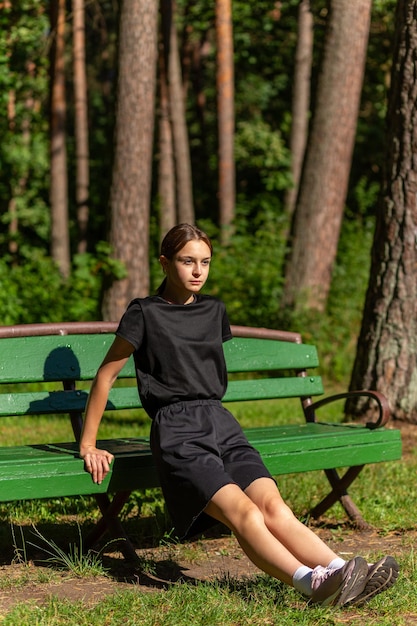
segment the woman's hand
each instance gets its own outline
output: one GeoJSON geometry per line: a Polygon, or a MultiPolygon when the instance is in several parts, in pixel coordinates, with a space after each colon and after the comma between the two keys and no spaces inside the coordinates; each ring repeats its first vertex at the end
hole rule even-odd
{"type": "Polygon", "coordinates": [[[85,468],[91,475],[94,483],[100,484],[109,472],[114,456],[106,450],[96,447],[98,429],[108,398],[109,392],[118,375],[134,350],[134,346],[127,341],[116,336],[97,373],[91,387],[86,406],[86,413],[80,440],[80,457],[84,460],[85,468]]]}
{"type": "Polygon", "coordinates": [[[104,480],[110,469],[110,465],[114,459],[114,456],[106,450],[97,448],[92,446],[90,446],[85,449],[80,448],[80,456],[84,461],[85,469],[92,475],[93,483],[100,484],[104,480]]]}

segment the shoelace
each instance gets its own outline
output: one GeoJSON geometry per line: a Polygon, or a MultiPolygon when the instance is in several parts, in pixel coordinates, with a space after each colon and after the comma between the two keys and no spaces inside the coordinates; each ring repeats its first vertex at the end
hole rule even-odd
{"type": "Polygon", "coordinates": [[[318,565],[313,570],[311,578],[311,587],[313,591],[317,590],[320,585],[333,573],[337,570],[322,566],[318,565]]]}

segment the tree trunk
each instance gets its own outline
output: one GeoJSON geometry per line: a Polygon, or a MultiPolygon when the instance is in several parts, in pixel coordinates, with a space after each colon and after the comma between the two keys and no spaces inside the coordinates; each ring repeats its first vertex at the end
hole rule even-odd
{"type": "Polygon", "coordinates": [[[152,157],[157,50],[157,28],[158,2],[154,0],[123,0],[121,7],[119,46],[119,70],[115,141],[115,152],[110,199],[111,217],[110,241],[115,258],[125,263],[128,274],[125,279],[115,281],[104,294],[103,309],[104,318],[110,320],[119,319],[131,298],[149,295],[149,214],[152,168],[152,157]]]}
{"type": "Polygon", "coordinates": [[[174,144],[175,166],[177,189],[177,210],[179,222],[184,222],[193,224],[195,220],[193,198],[191,164],[182,81],[181,69],[176,25],[175,20],[176,6],[174,0],[163,0],[162,9],[164,40],[167,61],[170,111],[174,144]]]}
{"type": "MultiPolygon", "coordinates": [[[[386,170],[384,184],[378,209],[372,256],[372,265],[363,318],[351,383],[351,388],[372,388],[383,392],[388,398],[394,417],[417,424],[417,283],[416,279],[417,259],[417,166],[415,158],[417,151],[417,80],[415,72],[415,60],[417,53],[417,34],[415,18],[417,11],[417,0],[399,0],[397,7],[396,26],[396,37],[387,120],[388,124],[386,170]]],[[[346,406],[349,413],[360,413],[363,407],[358,403],[346,406]]]]}
{"type": "Polygon", "coordinates": [[[220,224],[222,236],[222,243],[226,244],[230,237],[235,214],[235,171],[234,148],[234,69],[233,46],[232,11],[231,0],[216,0],[217,64],[218,123],[219,141],[219,190],[220,224]]]}
{"type": "Polygon", "coordinates": [[[323,61],[318,86],[316,106],[301,180],[299,196],[294,216],[292,249],[286,271],[283,304],[293,306],[297,309],[312,308],[321,311],[325,308],[331,281],[331,274],[336,254],[348,183],[366,55],[372,0],[357,0],[353,3],[342,0],[332,0],[323,61]]]}
{"type": "Polygon", "coordinates": [[[73,39],[74,73],[75,115],[76,170],[76,197],[78,232],[78,253],[87,252],[87,234],[89,211],[88,202],[89,198],[89,157],[88,134],[88,116],[87,93],[85,58],[85,35],[84,0],[73,0],[73,39]]]}
{"type": "Polygon", "coordinates": [[[310,99],[310,84],[313,55],[313,16],[311,12],[310,0],[300,0],[298,16],[298,35],[295,61],[294,82],[292,102],[292,117],[290,143],[291,157],[291,169],[293,185],[286,193],[285,204],[288,214],[292,215],[295,207],[308,134],[310,99]]]}
{"type": "MultiPolygon", "coordinates": [[[[17,180],[10,181],[11,187],[11,196],[8,205],[9,218],[8,222],[9,240],[8,248],[11,255],[13,264],[17,262],[18,248],[19,220],[17,205],[17,199],[22,197],[26,190],[30,174],[30,170],[26,167],[21,173],[17,180]]],[[[35,106],[35,102],[32,91],[28,91],[25,98],[25,104],[26,114],[22,120],[20,129],[16,129],[16,94],[14,90],[10,90],[8,95],[7,108],[8,124],[11,131],[21,131],[22,144],[29,152],[31,140],[31,120],[35,106]]],[[[36,71],[36,66],[31,60],[26,63],[27,74],[33,79],[36,71]]]]}
{"type": "Polygon", "coordinates": [[[176,223],[176,197],[175,172],[172,131],[169,108],[169,97],[166,58],[164,52],[164,46],[161,39],[159,50],[159,156],[158,179],[159,213],[160,238],[161,242],[165,235],[176,223]]]}
{"type": "MultiPolygon", "coordinates": [[[[8,249],[13,261],[11,262],[15,263],[16,257],[18,250],[18,237],[19,223],[16,202],[16,198],[21,191],[19,182],[16,189],[12,187],[11,192],[11,196],[8,203],[8,249]]],[[[11,89],[8,94],[7,105],[7,114],[9,129],[14,131],[15,125],[15,118],[16,114],[15,107],[16,95],[15,91],[11,89]]],[[[10,8],[10,5],[6,4],[6,8],[10,8]]]]}
{"type": "MultiPolygon", "coordinates": [[[[15,263],[16,255],[18,251],[18,241],[17,243],[19,224],[16,203],[16,190],[12,188],[11,191],[11,196],[8,203],[8,248],[9,252],[12,257],[12,262],[15,263]]],[[[16,112],[15,108],[16,100],[16,94],[14,89],[10,89],[8,93],[7,102],[7,117],[9,129],[13,131],[15,127],[15,122],[16,112]]],[[[10,10],[11,6],[10,0],[5,0],[4,5],[4,9],[10,10]]],[[[8,48],[11,43],[11,37],[10,32],[6,40],[8,48]]]]}
{"type": "Polygon", "coordinates": [[[51,110],[50,125],[51,147],[50,201],[51,205],[51,256],[57,264],[62,275],[67,278],[70,273],[70,250],[68,216],[68,195],[67,172],[66,137],[65,61],[65,0],[53,0],[51,4],[51,28],[53,35],[53,43],[51,49],[51,110]]]}

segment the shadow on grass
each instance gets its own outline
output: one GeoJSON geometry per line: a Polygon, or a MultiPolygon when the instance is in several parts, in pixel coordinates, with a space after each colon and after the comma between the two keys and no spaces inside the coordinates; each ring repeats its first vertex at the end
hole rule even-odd
{"type": "MultiPolygon", "coordinates": [[[[111,540],[107,535],[90,551],[95,554],[99,554],[105,575],[116,581],[142,585],[157,589],[167,588],[174,584],[183,583],[196,584],[198,580],[186,574],[185,569],[170,556],[178,551],[178,543],[171,540],[168,533],[158,526],[158,516],[154,517],[132,519],[124,522],[124,527],[138,555],[138,562],[130,562],[124,559],[120,551],[122,540],[111,540]],[[154,557],[153,552],[159,549],[160,559],[154,557]]],[[[48,560],[48,549],[53,543],[67,555],[83,546],[80,537],[85,538],[94,526],[91,522],[79,523],[75,518],[74,521],[46,522],[34,525],[0,522],[0,567],[6,567],[15,563],[36,565],[53,569],[67,569],[59,564],[48,560]],[[43,541],[39,540],[40,535],[43,541]]],[[[219,525],[210,530],[205,539],[224,537],[227,530],[219,525]]]]}

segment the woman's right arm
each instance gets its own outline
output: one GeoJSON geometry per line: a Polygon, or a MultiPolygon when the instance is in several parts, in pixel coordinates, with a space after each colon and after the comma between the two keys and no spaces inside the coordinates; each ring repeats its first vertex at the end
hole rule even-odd
{"type": "Polygon", "coordinates": [[[94,482],[100,484],[107,474],[114,457],[110,452],[96,447],[98,429],[107,403],[110,390],[118,375],[134,350],[134,346],[120,337],[116,336],[93,381],[87,402],[84,422],[80,440],[80,455],[84,460],[86,470],[91,474],[94,482]]]}

